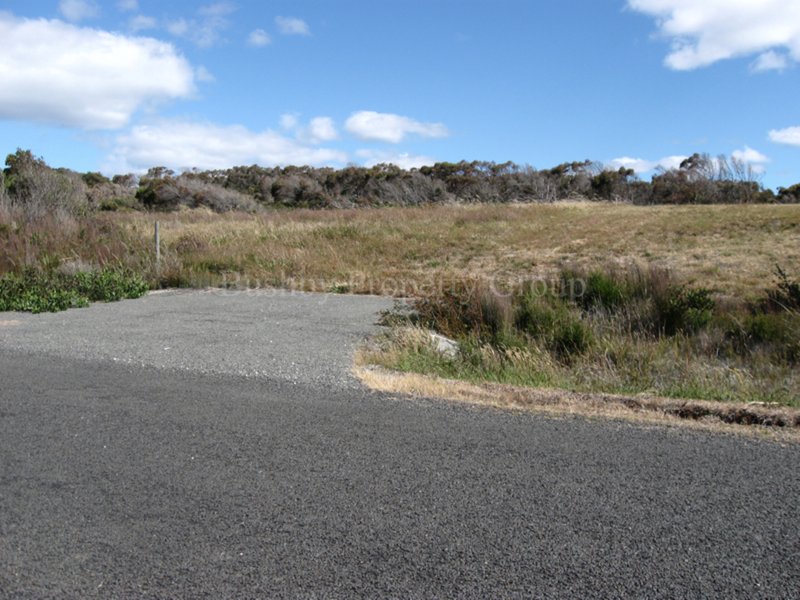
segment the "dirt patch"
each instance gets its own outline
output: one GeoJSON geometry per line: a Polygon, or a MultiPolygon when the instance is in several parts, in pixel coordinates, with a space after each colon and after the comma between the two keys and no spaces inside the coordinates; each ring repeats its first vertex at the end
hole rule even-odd
{"type": "Polygon", "coordinates": [[[8,327],[18,325],[20,324],[20,321],[16,320],[0,320],[0,327],[8,327]]]}
{"type": "Polygon", "coordinates": [[[624,419],[643,423],[680,425],[700,429],[766,436],[783,440],[800,442],[800,409],[764,404],[748,404],[685,400],[647,396],[626,396],[606,394],[590,394],[548,389],[530,388],[501,384],[475,384],[410,373],[401,373],[374,366],[360,366],[355,368],[355,375],[368,387],[387,392],[408,394],[420,397],[436,398],[509,409],[555,414],[624,419]]]}

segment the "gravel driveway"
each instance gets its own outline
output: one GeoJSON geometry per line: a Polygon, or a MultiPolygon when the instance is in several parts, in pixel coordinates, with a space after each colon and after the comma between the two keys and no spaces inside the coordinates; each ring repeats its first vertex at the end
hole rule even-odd
{"type": "Polygon", "coordinates": [[[287,381],[339,386],[357,385],[350,375],[354,347],[374,329],[378,313],[393,306],[393,300],[384,297],[302,293],[278,290],[228,291],[215,289],[203,291],[173,290],[152,293],[141,299],[106,304],[96,303],[87,308],[35,315],[24,313],[0,313],[0,349],[40,353],[63,357],[110,361],[175,370],[188,370],[208,374],[225,374],[256,377],[263,376],[287,381]]]}

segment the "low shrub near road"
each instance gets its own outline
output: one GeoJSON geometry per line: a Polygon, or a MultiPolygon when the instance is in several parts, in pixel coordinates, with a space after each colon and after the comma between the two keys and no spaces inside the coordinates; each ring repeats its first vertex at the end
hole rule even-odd
{"type": "Polygon", "coordinates": [[[65,310],[69,308],[82,307],[93,301],[115,301],[128,298],[139,298],[147,292],[148,286],[140,276],[122,269],[106,268],[99,270],[71,273],[66,273],[50,270],[28,268],[19,273],[8,273],[0,278],[0,311],[26,311],[35,313],[65,310]]]}
{"type": "Polygon", "coordinates": [[[455,357],[438,354],[424,334],[406,319],[367,359],[372,362],[400,370],[430,373],[450,378],[566,388],[578,391],[621,393],[647,392],[665,396],[714,400],[765,401],[800,407],[800,312],[790,304],[797,283],[778,268],[775,285],[765,291],[763,301],[717,302],[711,289],[681,284],[665,270],[632,268],[626,271],[604,270],[585,271],[565,270],[551,282],[531,282],[502,292],[475,281],[466,281],[442,293],[418,300],[413,324],[432,329],[458,340],[461,350],[455,357]]]}

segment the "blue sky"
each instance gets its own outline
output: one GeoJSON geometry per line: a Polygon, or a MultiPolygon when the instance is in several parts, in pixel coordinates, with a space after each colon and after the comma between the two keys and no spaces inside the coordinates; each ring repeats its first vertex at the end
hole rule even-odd
{"type": "Polygon", "coordinates": [[[304,164],[337,166],[393,162],[408,167],[446,160],[506,160],[545,169],[565,161],[591,159],[613,166],[632,166],[647,180],[656,165],[674,166],[692,152],[733,155],[750,164],[769,188],[800,182],[800,3],[796,0],[492,0],[381,0],[172,2],[168,0],[6,0],[0,2],[0,39],[5,41],[0,63],[0,153],[26,147],[55,166],[115,173],[146,170],[150,166],[221,168],[241,164],[304,164]]]}

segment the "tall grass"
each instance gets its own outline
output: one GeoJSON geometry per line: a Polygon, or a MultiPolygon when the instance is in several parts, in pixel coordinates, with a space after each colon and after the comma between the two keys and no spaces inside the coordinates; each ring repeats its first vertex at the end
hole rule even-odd
{"type": "Polygon", "coordinates": [[[213,285],[251,287],[273,285],[315,291],[342,291],[402,296],[424,296],[431,288],[442,289],[471,276],[490,279],[500,288],[531,278],[556,276],[567,264],[589,270],[600,263],[625,266],[636,262],[670,270],[692,285],[702,282],[721,294],[737,297],[754,295],[763,285],[763,280],[779,262],[791,270],[800,263],[800,212],[795,205],[650,207],[595,203],[566,203],[554,205],[450,206],[323,211],[277,210],[256,215],[237,213],[214,214],[201,208],[168,214],[106,213],[80,218],[46,217],[34,223],[0,212],[0,274],[57,257],[63,262],[84,261],[100,267],[109,264],[132,268],[144,276],[152,287],[213,285]],[[159,271],[154,268],[153,220],[161,221],[162,261],[159,271]]]}

